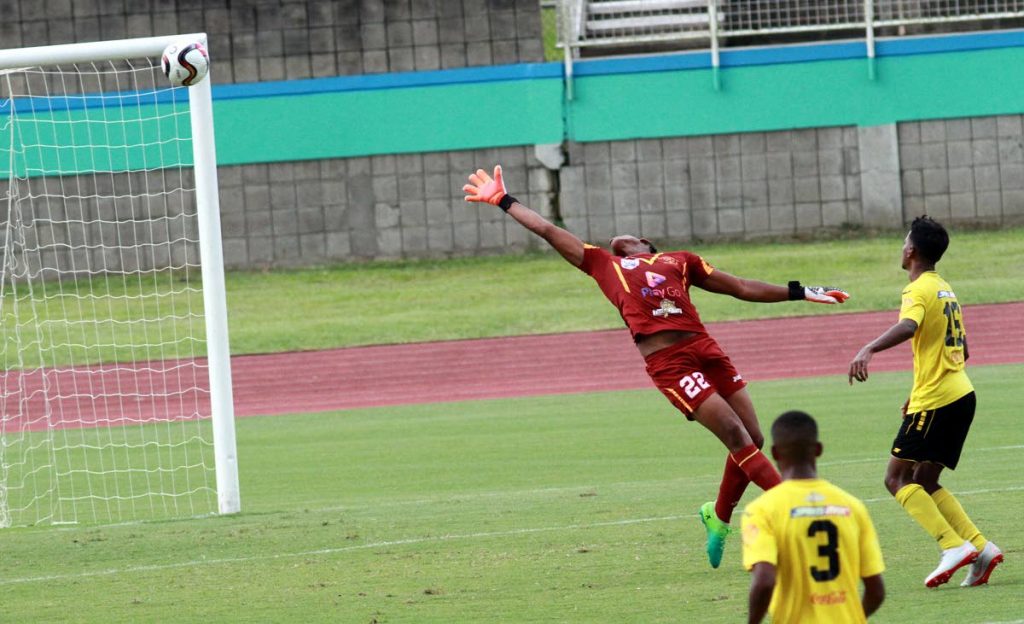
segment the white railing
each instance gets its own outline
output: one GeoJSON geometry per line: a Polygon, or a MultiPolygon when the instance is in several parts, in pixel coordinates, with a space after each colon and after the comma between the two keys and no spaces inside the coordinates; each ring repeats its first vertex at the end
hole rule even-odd
{"type": "Polygon", "coordinates": [[[564,50],[567,76],[571,78],[573,59],[579,57],[581,49],[610,48],[634,50],[642,46],[656,45],[663,49],[677,43],[680,48],[706,47],[712,52],[713,62],[717,67],[717,51],[723,39],[741,37],[747,40],[763,36],[841,31],[863,32],[869,57],[873,57],[875,30],[879,28],[945,24],[1024,17],[1024,0],[557,0],[559,45],[564,50]]]}

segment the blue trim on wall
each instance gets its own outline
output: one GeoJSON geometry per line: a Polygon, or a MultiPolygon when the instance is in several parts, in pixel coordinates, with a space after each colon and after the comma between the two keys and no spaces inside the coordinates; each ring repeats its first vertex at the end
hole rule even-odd
{"type": "MultiPolygon", "coordinates": [[[[40,96],[18,97],[14,100],[14,109],[17,114],[28,115],[60,113],[77,110],[110,108],[111,111],[118,111],[125,107],[160,105],[182,105],[189,102],[188,89],[167,87],[157,90],[116,92],[108,93],[78,94],[63,96],[40,96]]],[[[10,115],[11,99],[0,100],[0,117],[10,115]]]]}
{"type": "Polygon", "coordinates": [[[560,63],[524,63],[522,64],[488,66],[419,72],[406,72],[267,82],[248,83],[218,86],[213,88],[213,97],[218,100],[289,95],[298,95],[420,87],[459,84],[562,78],[562,67],[560,63]]]}

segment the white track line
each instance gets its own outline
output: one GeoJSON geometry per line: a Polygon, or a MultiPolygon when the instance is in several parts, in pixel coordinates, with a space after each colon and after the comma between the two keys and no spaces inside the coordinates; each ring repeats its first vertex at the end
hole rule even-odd
{"type": "MultiPolygon", "coordinates": [[[[953,491],[952,493],[957,496],[973,495],[990,493],[1007,492],[1024,491],[1024,486],[1015,486],[1011,487],[960,491],[953,491]]],[[[892,496],[878,498],[862,499],[865,504],[893,500],[892,496]]]]}
{"type": "Polygon", "coordinates": [[[328,555],[354,551],[395,546],[456,540],[514,536],[537,533],[567,530],[582,530],[594,528],[671,521],[695,517],[696,514],[631,519],[585,524],[577,524],[549,527],[528,528],[511,530],[435,536],[384,541],[336,548],[328,548],[290,553],[281,553],[243,557],[193,560],[175,563],[134,566],[68,574],[51,575],[5,579],[0,580],[0,586],[24,583],[42,582],[131,573],[155,571],[195,566],[241,563],[264,560],[271,560],[319,555],[328,555]]]}
{"type": "MultiPolygon", "coordinates": [[[[192,560],[174,563],[134,566],[68,574],[50,575],[4,579],[0,579],[0,586],[28,583],[58,581],[123,574],[130,574],[199,566],[229,564],[323,555],[330,555],[361,550],[427,543],[435,543],[457,540],[470,540],[503,537],[549,532],[581,530],[612,526],[620,526],[660,522],[668,522],[694,518],[696,514],[640,518],[584,524],[577,524],[461,534],[454,534],[384,541],[334,548],[328,548],[290,553],[281,553],[243,557],[192,560]]],[[[958,496],[988,493],[1018,491],[1024,490],[1023,487],[998,488],[956,492],[958,496]]],[[[888,501],[891,497],[863,499],[865,503],[888,501]]]]}

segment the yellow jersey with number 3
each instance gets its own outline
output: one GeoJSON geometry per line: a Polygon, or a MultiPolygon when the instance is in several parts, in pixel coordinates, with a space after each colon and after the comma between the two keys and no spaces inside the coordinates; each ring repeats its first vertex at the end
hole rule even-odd
{"type": "Polygon", "coordinates": [[[914,363],[914,381],[907,412],[912,413],[935,409],[950,404],[974,390],[965,370],[964,347],[966,334],[959,302],[950,285],[934,270],[923,273],[903,290],[899,320],[912,319],[919,325],[912,339],[914,363]]]}
{"type": "Polygon", "coordinates": [[[856,624],[867,622],[860,599],[860,579],[881,574],[885,569],[876,533],[864,504],[852,495],[822,479],[787,480],[765,492],[746,507],[742,520],[743,566],[749,571],[756,563],[765,562],[777,567],[776,583],[769,608],[774,624],[803,623],[856,624]]]}

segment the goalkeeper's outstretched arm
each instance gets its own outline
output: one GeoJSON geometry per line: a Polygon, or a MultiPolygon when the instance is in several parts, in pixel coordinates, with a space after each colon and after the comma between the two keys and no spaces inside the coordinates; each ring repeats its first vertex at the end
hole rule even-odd
{"type": "Polygon", "coordinates": [[[501,165],[494,167],[494,178],[481,169],[469,176],[470,183],[462,188],[467,194],[464,200],[474,202],[485,202],[499,207],[524,227],[544,239],[569,262],[578,267],[582,264],[584,257],[584,243],[570,232],[552,223],[536,212],[524,205],[507,193],[502,177],[501,165]]]}
{"type": "Polygon", "coordinates": [[[745,301],[768,303],[795,300],[803,300],[825,304],[844,303],[849,297],[849,293],[838,288],[823,286],[804,286],[797,281],[791,281],[787,286],[775,285],[764,282],[737,277],[716,269],[699,287],[714,293],[729,295],[745,301]]]}

